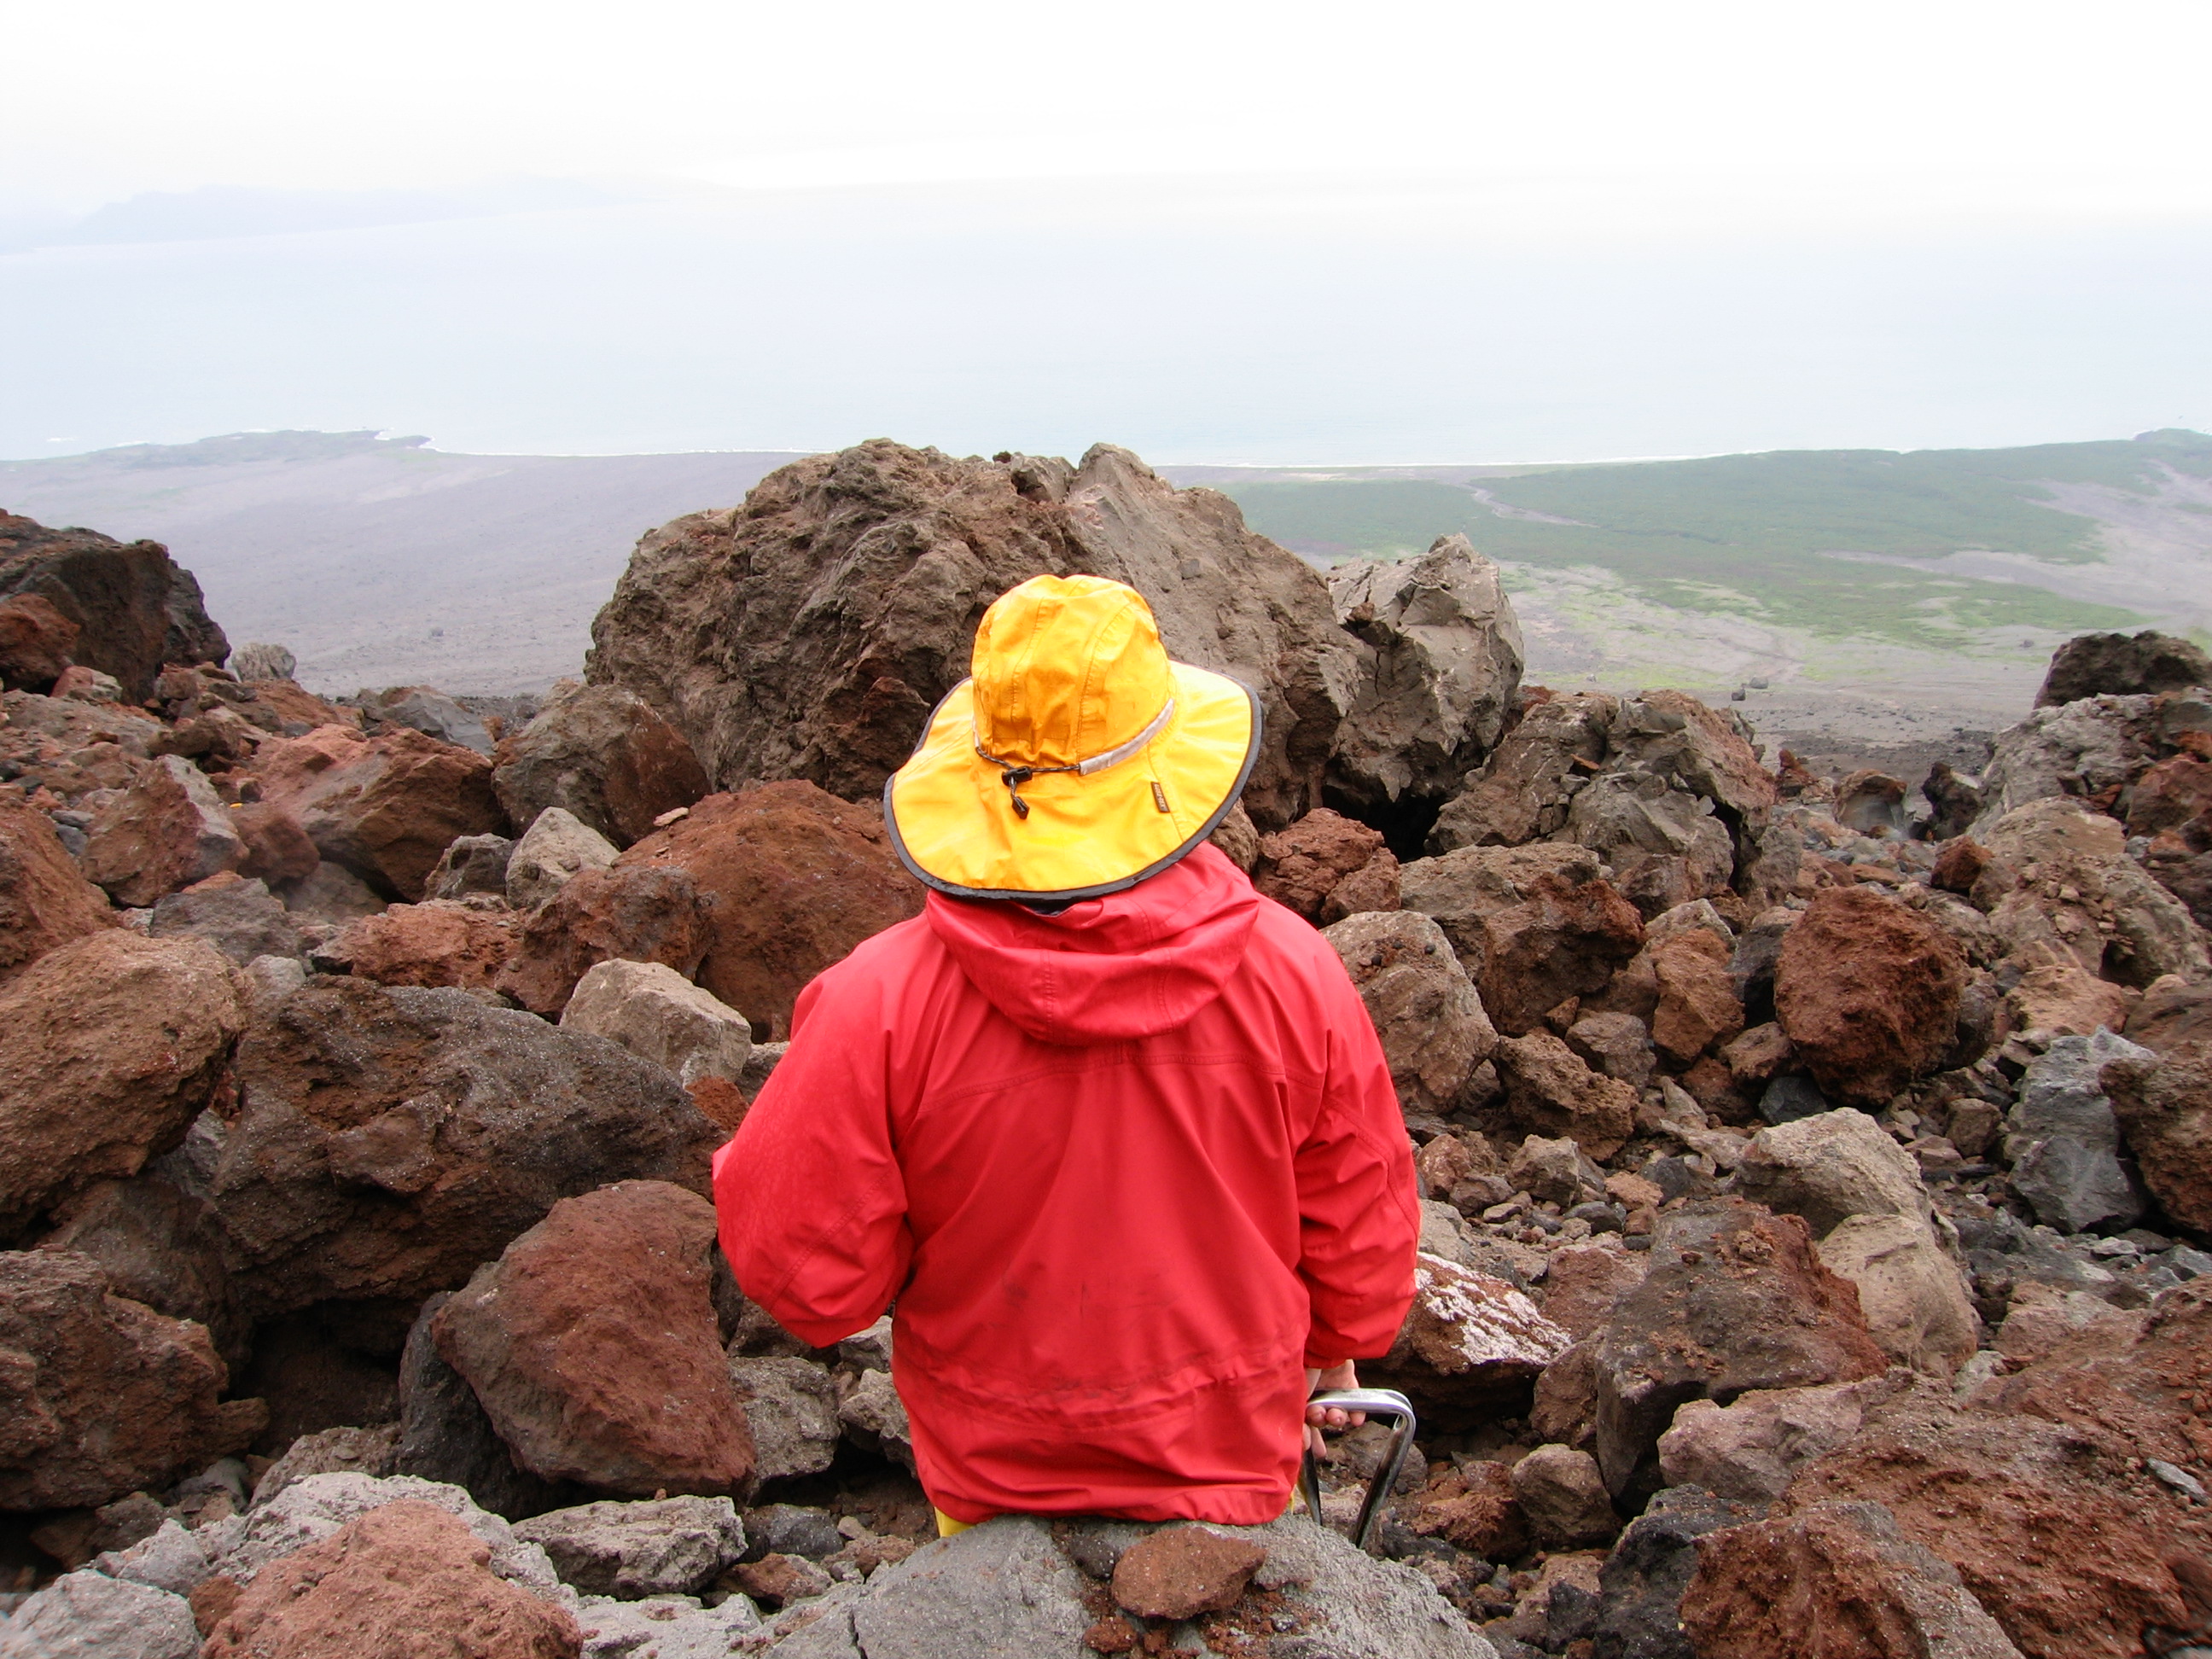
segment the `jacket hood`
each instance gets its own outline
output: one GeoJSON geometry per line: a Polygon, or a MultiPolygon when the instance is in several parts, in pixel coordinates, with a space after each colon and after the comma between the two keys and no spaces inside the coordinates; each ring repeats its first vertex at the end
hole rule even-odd
{"type": "Polygon", "coordinates": [[[970,982],[1001,1012],[1032,1037],[1065,1046],[1088,1046],[1150,1036],[1182,1027],[1216,997],[1243,961],[1261,901],[1247,878],[1218,848],[1204,843],[1166,870],[1128,890],[1073,903],[1058,915],[1042,915],[1011,902],[961,900],[932,890],[926,903],[929,924],[970,982]]]}

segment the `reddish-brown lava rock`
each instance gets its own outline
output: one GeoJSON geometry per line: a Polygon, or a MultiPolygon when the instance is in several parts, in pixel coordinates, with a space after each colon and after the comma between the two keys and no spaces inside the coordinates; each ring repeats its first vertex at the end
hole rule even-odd
{"type": "Polygon", "coordinates": [[[317,963],[334,966],[356,976],[387,985],[489,989],[493,986],[513,950],[515,921],[509,914],[449,901],[430,900],[416,905],[394,905],[380,914],[349,922],[313,952],[317,963]]]}
{"type": "Polygon", "coordinates": [[[549,900],[518,921],[507,963],[496,985],[534,1012],[557,1018],[586,972],[600,962],[614,959],[665,963],[689,979],[697,970],[715,936],[714,906],[690,871],[678,865],[642,865],[580,871],[549,900]]]}
{"type": "Polygon", "coordinates": [[[1783,1497],[1781,1512],[1792,1514],[1827,1500],[1879,1503],[1893,1514],[1905,1534],[1948,1562],[2027,1659],[2137,1659],[2146,1625],[2185,1625],[2189,1609],[2166,1559],[2177,1552],[2202,1559],[2212,1553],[2212,1520],[2141,1464],[2122,1437],[2092,1427],[1958,1407],[1947,1389],[1927,1389],[1874,1409],[1853,1440],[1802,1468],[1783,1497]]]}
{"type": "Polygon", "coordinates": [[[0,799],[0,985],[4,985],[46,953],[72,939],[118,925],[105,895],[84,878],[46,814],[11,794],[0,799]]]}
{"type": "Polygon", "coordinates": [[[710,1074],[699,1078],[684,1086],[697,1109],[726,1134],[733,1135],[741,1126],[750,1103],[737,1084],[726,1078],[710,1074]]]}
{"type": "Polygon", "coordinates": [[[15,593],[0,601],[0,687],[44,692],[70,664],[70,652],[79,635],[79,626],[44,597],[34,593],[15,593]]]}
{"type": "Polygon", "coordinates": [[[1251,872],[1255,887],[1310,922],[1325,927],[1355,913],[1397,909],[1400,902],[1397,860],[1385,846],[1382,833],[1327,809],[1317,809],[1283,830],[1261,837],[1259,858],[1251,872]]]}
{"type": "MultiPolygon", "coordinates": [[[[683,730],[718,787],[762,779],[805,778],[842,797],[872,800],[910,753],[932,708],[969,672],[975,626],[994,597],[1034,574],[1085,572],[1129,584],[1150,599],[1167,652],[1177,660],[1233,674],[1255,690],[1264,710],[1259,753],[1243,799],[1261,828],[1279,828],[1318,802],[1322,775],[1360,671],[1358,644],[1338,625],[1327,583],[1310,564],[1248,529],[1234,501],[1211,489],[1176,489],[1125,449],[1097,445],[1073,467],[1054,458],[957,459],[880,440],[799,461],[762,479],[740,507],[695,514],[646,535],[594,626],[588,678],[635,690],[683,730]]],[[[757,1018],[753,1004],[715,992],[757,1018]]]]}
{"type": "Polygon", "coordinates": [[[232,823],[245,843],[246,855],[240,867],[241,873],[272,883],[293,882],[311,874],[320,862],[321,854],[292,811],[275,803],[258,802],[233,808],[232,823]]]}
{"type": "Polygon", "coordinates": [[[1530,1544],[1528,1525],[1518,1502],[1508,1466],[1498,1462],[1470,1461],[1443,1471],[1401,1503],[1398,1512],[1401,1522],[1419,1536],[1439,1537],[1456,1547],[1489,1561],[1512,1560],[1525,1553],[1530,1544]]]}
{"type": "Polygon", "coordinates": [[[875,804],[842,802],[808,782],[787,781],[705,799],[680,820],[640,842],[623,854],[615,869],[680,867],[714,900],[709,943],[696,981],[769,1031],[769,1040],[787,1038],[793,1002],[807,982],[874,933],[919,913],[924,890],[898,862],[875,804]]]}
{"type": "Polygon", "coordinates": [[[2212,814],[2212,762],[2182,754],[2158,763],[2136,780],[2131,789],[2126,822],[2130,836],[2154,836],[2161,831],[2177,829],[2212,814]]]}
{"type": "MultiPolygon", "coordinates": [[[[1544,1315],[1577,1341],[1602,1328],[1615,1302],[1644,1279],[1649,1264],[1645,1253],[1592,1246],[1563,1248],[1552,1253],[1540,1287],[1544,1315]]],[[[1657,1195],[1659,1189],[1633,1175],[1608,1177],[1608,1193],[1620,1182],[1638,1182],[1657,1195]]],[[[1646,1201],[1654,1207],[1661,1200],[1655,1195],[1646,1201]]]]}
{"type": "Polygon", "coordinates": [[[1896,1520],[1875,1504],[1822,1503],[1791,1516],[1710,1532],[1697,1540],[1697,1570],[1682,1597],[1679,1619],[1699,1659],[2015,1659],[2016,1650],[1948,1563],[1903,1534],[1896,1520]]]}
{"type": "Polygon", "coordinates": [[[1602,878],[1572,883],[1547,872],[1529,882],[1521,902],[1484,917],[1478,985],[1486,1009],[1500,1031],[1519,1036],[1540,1028],[1545,1014],[1571,996],[1588,995],[1603,989],[1620,966],[1636,956],[1643,943],[1643,921],[1634,905],[1602,878]]]}
{"type": "Polygon", "coordinates": [[[386,988],[356,979],[323,976],[256,1013],[237,1049],[238,1101],[210,1183],[228,1240],[232,1281],[258,1319],[331,1300],[421,1299],[459,1285],[560,1200],[615,1178],[644,1177],[708,1189],[708,1158],[723,1137],[665,1071],[607,1042],[580,1036],[519,1010],[495,1007],[455,988],[386,988]]]}
{"type": "Polygon", "coordinates": [[[1228,1608],[1237,1600],[1266,1559],[1266,1549],[1247,1539],[1232,1537],[1195,1525],[1167,1527],[1139,1540],[1122,1553],[1114,1571],[1110,1587],[1119,1606],[1143,1618],[1179,1621],[1228,1608]]]}
{"type": "Polygon", "coordinates": [[[2139,1457],[2158,1459],[2179,1466],[2212,1467],[2212,1427],[2198,1402],[2212,1401],[2212,1281],[2200,1279],[2162,1291],[2148,1310],[2098,1322],[2000,1383],[1993,1395],[1978,1395],[1978,1404],[2119,1436],[2139,1457]]]}
{"type": "Polygon", "coordinates": [[[328,1537],[277,1560],[260,1572],[213,1628],[202,1650],[205,1659],[578,1659],[583,1641],[577,1623],[565,1609],[493,1574],[489,1566],[490,1551],[460,1520],[430,1504],[404,1499],[369,1510],[328,1537]]]}
{"type": "Polygon", "coordinates": [[[807,1558],[771,1552],[757,1560],[739,1565],[724,1575],[724,1583],[772,1608],[824,1593],[833,1582],[821,1566],[807,1558]]]}
{"type": "Polygon", "coordinates": [[[104,929],[52,950],[0,990],[0,1239],[68,1194],[103,1177],[134,1176],[149,1158],[173,1147],[216,1091],[245,1017],[229,965],[207,944],[195,939],[149,939],[119,929],[104,929]]]}
{"type": "Polygon", "coordinates": [[[436,1315],[432,1331],[440,1353],[469,1383],[520,1467],[548,1480],[574,1480],[593,1491],[619,1497],[651,1497],[656,1491],[712,1495],[739,1492],[752,1477],[756,1451],[744,1409],[730,1381],[710,1294],[709,1254],[716,1234],[713,1205],[696,1194],[663,1182],[624,1182],[562,1203],[473,1277],[436,1315]]]}
{"type": "Polygon", "coordinates": [[[262,744],[252,763],[263,800],[283,807],[294,817],[325,858],[345,867],[386,896],[413,901],[422,898],[426,880],[447,846],[458,836],[507,831],[507,819],[491,790],[491,762],[472,750],[439,741],[409,727],[391,727],[372,738],[349,727],[332,725],[262,744]]]}
{"type": "Polygon", "coordinates": [[[2122,1060],[2107,1062],[2100,1075],[2129,1148],[2135,1154],[2144,1182],[2175,1222],[2198,1231],[2212,1230],[2212,1041],[2171,1043],[2163,1056],[2152,1061],[2122,1060]]]}
{"type": "Polygon", "coordinates": [[[1595,1344],[1596,1451],[1610,1491],[1618,1496],[1656,1477],[1656,1441],[1682,1403],[1692,1399],[1731,1400],[1748,1389],[1798,1388],[1879,1376],[1889,1363],[1868,1331],[1853,1285],[1822,1267],[1804,1220],[1736,1199],[1694,1203],[1663,1216],[1653,1237],[1646,1277],[1617,1300],[1595,1344]]]}
{"type": "Polygon", "coordinates": [[[183,758],[163,755],[140,769],[126,790],[104,805],[94,818],[81,861],[85,875],[124,905],[143,907],[216,873],[237,867],[246,849],[219,795],[206,776],[183,758]]]}
{"type": "Polygon", "coordinates": [[[1533,1133],[1572,1138],[1593,1159],[1603,1160],[1617,1153],[1633,1131],[1638,1094],[1627,1083],[1594,1071],[1565,1042],[1547,1031],[1538,1030],[1522,1037],[1501,1039],[1492,1054],[1505,1092],[1507,1111],[1516,1127],[1533,1133]]]}
{"type": "Polygon", "coordinates": [[[1659,993],[1651,1027],[1653,1041],[1659,1050],[1680,1065],[1689,1065],[1714,1045],[1726,1042],[1744,1030],[1744,1013],[1729,973],[1730,950],[1713,933],[1701,927],[1668,936],[1650,947],[1650,956],[1659,993]]]}
{"type": "Polygon", "coordinates": [[[112,1293],[107,1274],[88,1256],[60,1251],[0,1252],[0,1510],[18,1510],[101,1505],[133,1491],[161,1488],[219,1456],[242,1450],[259,1430],[267,1414],[260,1401],[218,1402],[228,1376],[203,1325],[169,1318],[112,1293]]]}
{"type": "Polygon", "coordinates": [[[1806,1067],[1830,1100],[1880,1105],[1933,1066],[1952,1046],[1966,974],[1959,949],[1937,926],[1904,906],[1862,887],[1822,890],[1784,938],[1774,987],[1778,1018],[1806,1067]]]}
{"type": "Polygon", "coordinates": [[[228,653],[228,641],[206,613],[198,581],[172,560],[164,546],[149,540],[122,544],[98,532],[79,528],[49,528],[30,519],[0,511],[0,594],[34,593],[50,603],[80,630],[70,650],[73,661],[115,678],[130,701],[141,702],[153,694],[155,678],[164,665],[222,661],[228,653]]]}
{"type": "Polygon", "coordinates": [[[1986,848],[1963,836],[1944,843],[1930,872],[1930,884],[1942,890],[1963,895],[1971,893],[1984,872],[1990,867],[1994,857],[1986,848]]]}
{"type": "Polygon", "coordinates": [[[494,753],[494,787],[514,825],[528,826],[547,806],[561,806],[622,848],[652,833],[656,817],[676,808],[689,806],[707,794],[712,786],[684,736],[642,699],[620,686],[576,686],[552,697],[525,728],[501,742],[494,753]]]}
{"type": "Polygon", "coordinates": [[[1432,1255],[1422,1255],[1415,1261],[1413,1302],[1388,1355],[1362,1364],[1371,1383],[1407,1392],[1425,1423],[1451,1431],[1493,1417],[1522,1413],[1537,1376],[1571,1345],[1567,1334],[1547,1318],[1528,1297],[1510,1285],[1432,1255]]]}

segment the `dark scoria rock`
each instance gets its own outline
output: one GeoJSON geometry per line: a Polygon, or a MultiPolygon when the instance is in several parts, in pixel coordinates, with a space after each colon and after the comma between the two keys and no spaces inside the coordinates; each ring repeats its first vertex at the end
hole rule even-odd
{"type": "Polygon", "coordinates": [[[2212,684],[2212,660],[2191,641],[2147,629],[2132,635],[2113,633],[2081,635],[2068,641],[2055,653],[2036,700],[2036,707],[2063,705],[2101,694],[2142,695],[2212,684]]]}
{"type": "Polygon", "coordinates": [[[549,805],[563,808],[621,848],[652,832],[657,817],[699,800],[710,788],[705,772],[684,737],[640,696],[619,685],[579,686],[556,697],[520,732],[501,741],[495,754],[494,788],[516,829],[527,828],[549,805]]]}
{"type": "Polygon", "coordinates": [[[738,508],[693,514],[647,534],[594,627],[588,679],[633,690],[683,731],[719,788],[763,779],[804,778],[848,799],[872,799],[911,750],[930,708],[968,672],[975,628],[991,600],[1038,573],[1099,574],[1134,586],[1152,604],[1170,656],[1237,676],[1258,691],[1265,711],[1263,750],[1243,799],[1262,828],[1279,828],[1315,805],[1359,647],[1339,629],[1322,578],[1292,554],[1247,530],[1234,502],[1211,489],[1173,489],[1126,450],[1098,445],[1074,468],[1049,459],[959,459],[879,440],[772,472],[738,508]]]}
{"type": "Polygon", "coordinates": [[[1596,1452],[1610,1490],[1617,1495],[1656,1486],[1656,1441],[1680,1405],[1692,1399],[1729,1400],[1748,1389],[1797,1388],[1880,1375],[1889,1363],[1869,1334],[1853,1286],[1822,1267],[1804,1221],[1740,1200],[1725,1199],[1690,1204],[1663,1217],[1651,1244],[1649,1274],[1616,1302],[1595,1344],[1596,1452]]]}
{"type": "Polygon", "coordinates": [[[33,593],[51,604],[78,632],[68,648],[72,661],[113,677],[132,702],[151,696],[155,678],[165,664],[221,663],[229,653],[228,641],[207,613],[198,581],[172,560],[164,546],[149,540],[122,544],[91,530],[49,528],[24,517],[0,512],[0,597],[33,593]]]}
{"type": "Polygon", "coordinates": [[[386,988],[352,980],[318,979],[257,1015],[238,1047],[239,1109],[220,1134],[210,1194],[225,1224],[234,1284],[259,1317],[331,1299],[416,1298],[456,1285],[563,1198],[620,1178],[667,1179],[705,1191],[708,1155],[722,1137],[671,1076],[605,1040],[558,1029],[527,1013],[489,1006],[457,989],[386,988]]]}

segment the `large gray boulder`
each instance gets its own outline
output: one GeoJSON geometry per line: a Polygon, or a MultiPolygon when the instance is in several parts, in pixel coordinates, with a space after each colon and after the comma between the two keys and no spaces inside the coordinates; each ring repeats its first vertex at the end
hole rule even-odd
{"type": "MultiPolygon", "coordinates": [[[[926,1547],[897,1565],[881,1569],[859,1593],[825,1597],[823,1616],[773,1650],[787,1659],[1093,1659],[1084,1637],[1095,1619],[1085,1599],[1100,1597],[1122,1552],[1156,1528],[1124,1522],[1079,1521],[1055,1524],[1035,1518],[1006,1516],[926,1547]]],[[[1375,1559],[1304,1518],[1290,1517],[1257,1528],[1211,1527],[1209,1530],[1260,1546],[1267,1553],[1250,1586],[1268,1601],[1267,1611],[1243,1601],[1218,1617],[1231,1629],[1245,1629],[1250,1650],[1332,1659],[1496,1659],[1496,1650],[1422,1577],[1406,1566],[1375,1559]],[[1288,1642],[1277,1634],[1284,1617],[1297,1634],[1288,1642]]],[[[1204,1643],[1195,1626],[1171,1626],[1171,1644],[1190,1651],[1204,1643]]]]}
{"type": "Polygon", "coordinates": [[[1328,582],[1337,620],[1372,653],[1337,737],[1333,769],[1341,789],[1374,805],[1410,796],[1437,799],[1451,794],[1498,744],[1514,712],[1524,656],[1519,625],[1494,563],[1474,549],[1462,534],[1441,537],[1419,558],[1394,562],[1359,562],[1340,568],[1328,582]]]}
{"type": "Polygon", "coordinates": [[[703,1589],[745,1553],[746,1537],[733,1505],[727,1497],[681,1496],[633,1502],[604,1501],[547,1512],[516,1524],[514,1537],[542,1547],[563,1580],[580,1590],[629,1601],[659,1595],[691,1595],[703,1589]]]}
{"type": "Polygon", "coordinates": [[[0,1659],[197,1659],[201,1644],[191,1607],[184,1596],[148,1585],[111,1577],[98,1571],[82,1570],[63,1576],[30,1598],[0,1625],[0,1659]]]}
{"type": "Polygon", "coordinates": [[[2101,1029],[2089,1036],[2061,1036],[2027,1067],[2019,1097],[2006,1120],[2006,1151],[2013,1164],[2012,1187],[2045,1223],[2070,1234],[2097,1226],[2125,1227],[2139,1218],[2144,1209],[2142,1195],[2119,1156],[2122,1146],[2119,1126],[2099,1076],[2106,1063],[2121,1060],[2140,1066],[2156,1062],[2151,1052],[2101,1029]]]}

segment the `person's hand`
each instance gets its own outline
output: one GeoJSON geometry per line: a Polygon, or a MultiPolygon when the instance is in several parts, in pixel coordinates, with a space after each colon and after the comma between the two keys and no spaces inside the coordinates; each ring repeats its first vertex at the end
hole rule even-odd
{"type": "MultiPolygon", "coordinates": [[[[1323,1428],[1340,1430],[1362,1425],[1366,1420],[1364,1413],[1310,1405],[1306,1412],[1306,1445],[1317,1459],[1326,1456],[1326,1446],[1322,1431],[1323,1428]]],[[[1358,1386],[1353,1362],[1349,1360],[1326,1370],[1308,1368],[1309,1395],[1355,1389],[1358,1386]]]]}

